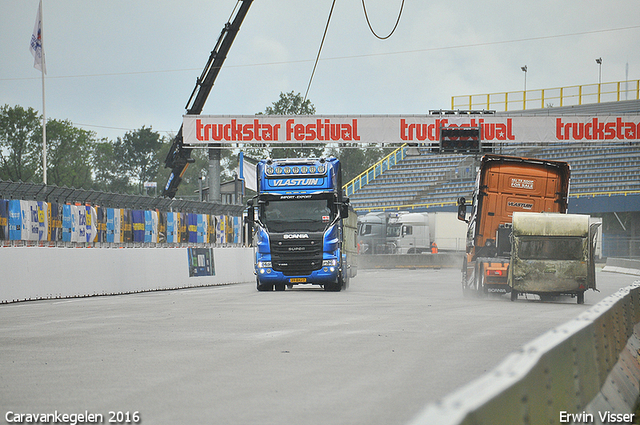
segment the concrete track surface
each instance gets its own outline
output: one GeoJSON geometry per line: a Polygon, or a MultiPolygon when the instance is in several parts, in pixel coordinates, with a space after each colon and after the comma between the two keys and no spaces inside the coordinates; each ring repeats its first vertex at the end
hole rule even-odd
{"type": "Polygon", "coordinates": [[[7,413],[100,413],[108,424],[111,412],[139,412],[142,424],[404,424],[429,402],[439,398],[497,365],[505,356],[546,331],[574,317],[619,288],[629,285],[639,277],[598,271],[597,280],[600,292],[587,291],[584,306],[569,298],[543,302],[532,297],[512,302],[505,296],[485,298],[462,298],[459,269],[433,270],[362,270],[346,292],[332,293],[304,286],[283,292],[257,293],[255,283],[128,295],[42,301],[0,305],[0,423],[7,423],[7,413]]]}

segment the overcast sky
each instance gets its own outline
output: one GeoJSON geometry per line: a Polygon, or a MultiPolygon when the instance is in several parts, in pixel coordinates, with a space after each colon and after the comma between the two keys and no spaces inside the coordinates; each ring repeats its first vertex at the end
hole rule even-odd
{"type": "MultiPolygon", "coordinates": [[[[523,90],[524,74],[520,67],[527,64],[527,89],[536,89],[598,83],[598,66],[594,59],[602,57],[602,82],[625,80],[627,62],[629,79],[640,79],[640,2],[636,0],[540,0],[533,2],[459,0],[446,2],[407,0],[396,32],[384,42],[374,37],[366,24],[361,0],[337,0],[309,97],[319,114],[426,114],[429,109],[450,108],[451,96],[523,90]]],[[[187,2],[136,0],[87,1],[83,0],[43,0],[47,118],[65,119],[112,140],[144,125],[165,134],[179,130],[186,103],[224,24],[229,18],[237,0],[192,0],[187,2]]],[[[206,104],[202,114],[244,115],[260,112],[277,100],[280,92],[305,93],[333,0],[254,0],[206,104]]],[[[0,105],[31,107],[42,112],[40,72],[34,68],[29,46],[39,0],[0,0],[0,105]]],[[[402,0],[365,0],[374,30],[385,35],[393,28],[402,0]]]]}

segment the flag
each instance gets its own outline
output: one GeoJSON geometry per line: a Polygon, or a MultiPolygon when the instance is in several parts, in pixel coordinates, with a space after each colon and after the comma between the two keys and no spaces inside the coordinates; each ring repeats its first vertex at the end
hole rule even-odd
{"type": "Polygon", "coordinates": [[[45,58],[42,41],[42,0],[40,0],[35,24],[32,36],[31,35],[30,50],[34,58],[34,68],[35,68],[46,74],[46,69],[45,58]]]}
{"type": "Polygon", "coordinates": [[[254,191],[257,192],[257,179],[256,170],[257,166],[245,160],[243,152],[239,152],[239,160],[238,173],[239,179],[244,180],[245,184],[245,187],[254,191]]]}

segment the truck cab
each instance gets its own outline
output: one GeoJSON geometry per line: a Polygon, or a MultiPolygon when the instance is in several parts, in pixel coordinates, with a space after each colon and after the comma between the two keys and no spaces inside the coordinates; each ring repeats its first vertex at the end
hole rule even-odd
{"type": "Polygon", "coordinates": [[[338,291],[347,287],[349,278],[355,276],[355,236],[348,232],[355,233],[356,213],[349,213],[349,202],[342,195],[340,162],[335,158],[321,159],[271,159],[260,161],[257,166],[258,193],[255,199],[250,202],[247,216],[255,231],[255,272],[258,291],[280,290],[300,284],[313,284],[323,286],[325,290],[338,291]]]}
{"type": "Polygon", "coordinates": [[[401,212],[397,213],[390,213],[387,231],[387,238],[394,248],[395,253],[400,254],[419,254],[431,251],[431,245],[429,225],[429,218],[427,213],[420,213],[401,212]]]}

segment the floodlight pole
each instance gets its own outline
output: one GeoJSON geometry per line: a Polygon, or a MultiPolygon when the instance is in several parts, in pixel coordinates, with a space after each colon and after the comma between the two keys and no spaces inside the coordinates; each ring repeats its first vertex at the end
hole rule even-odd
{"type": "Polygon", "coordinates": [[[526,82],[527,76],[527,71],[528,69],[526,64],[525,66],[521,67],[521,69],[524,73],[524,81],[523,100],[523,110],[527,109],[526,108],[526,94],[527,86],[526,82]]]}
{"type": "Polygon", "coordinates": [[[597,62],[599,68],[598,85],[598,94],[597,103],[600,103],[601,91],[601,78],[602,62],[602,58],[600,57],[594,60],[597,62]]]}

